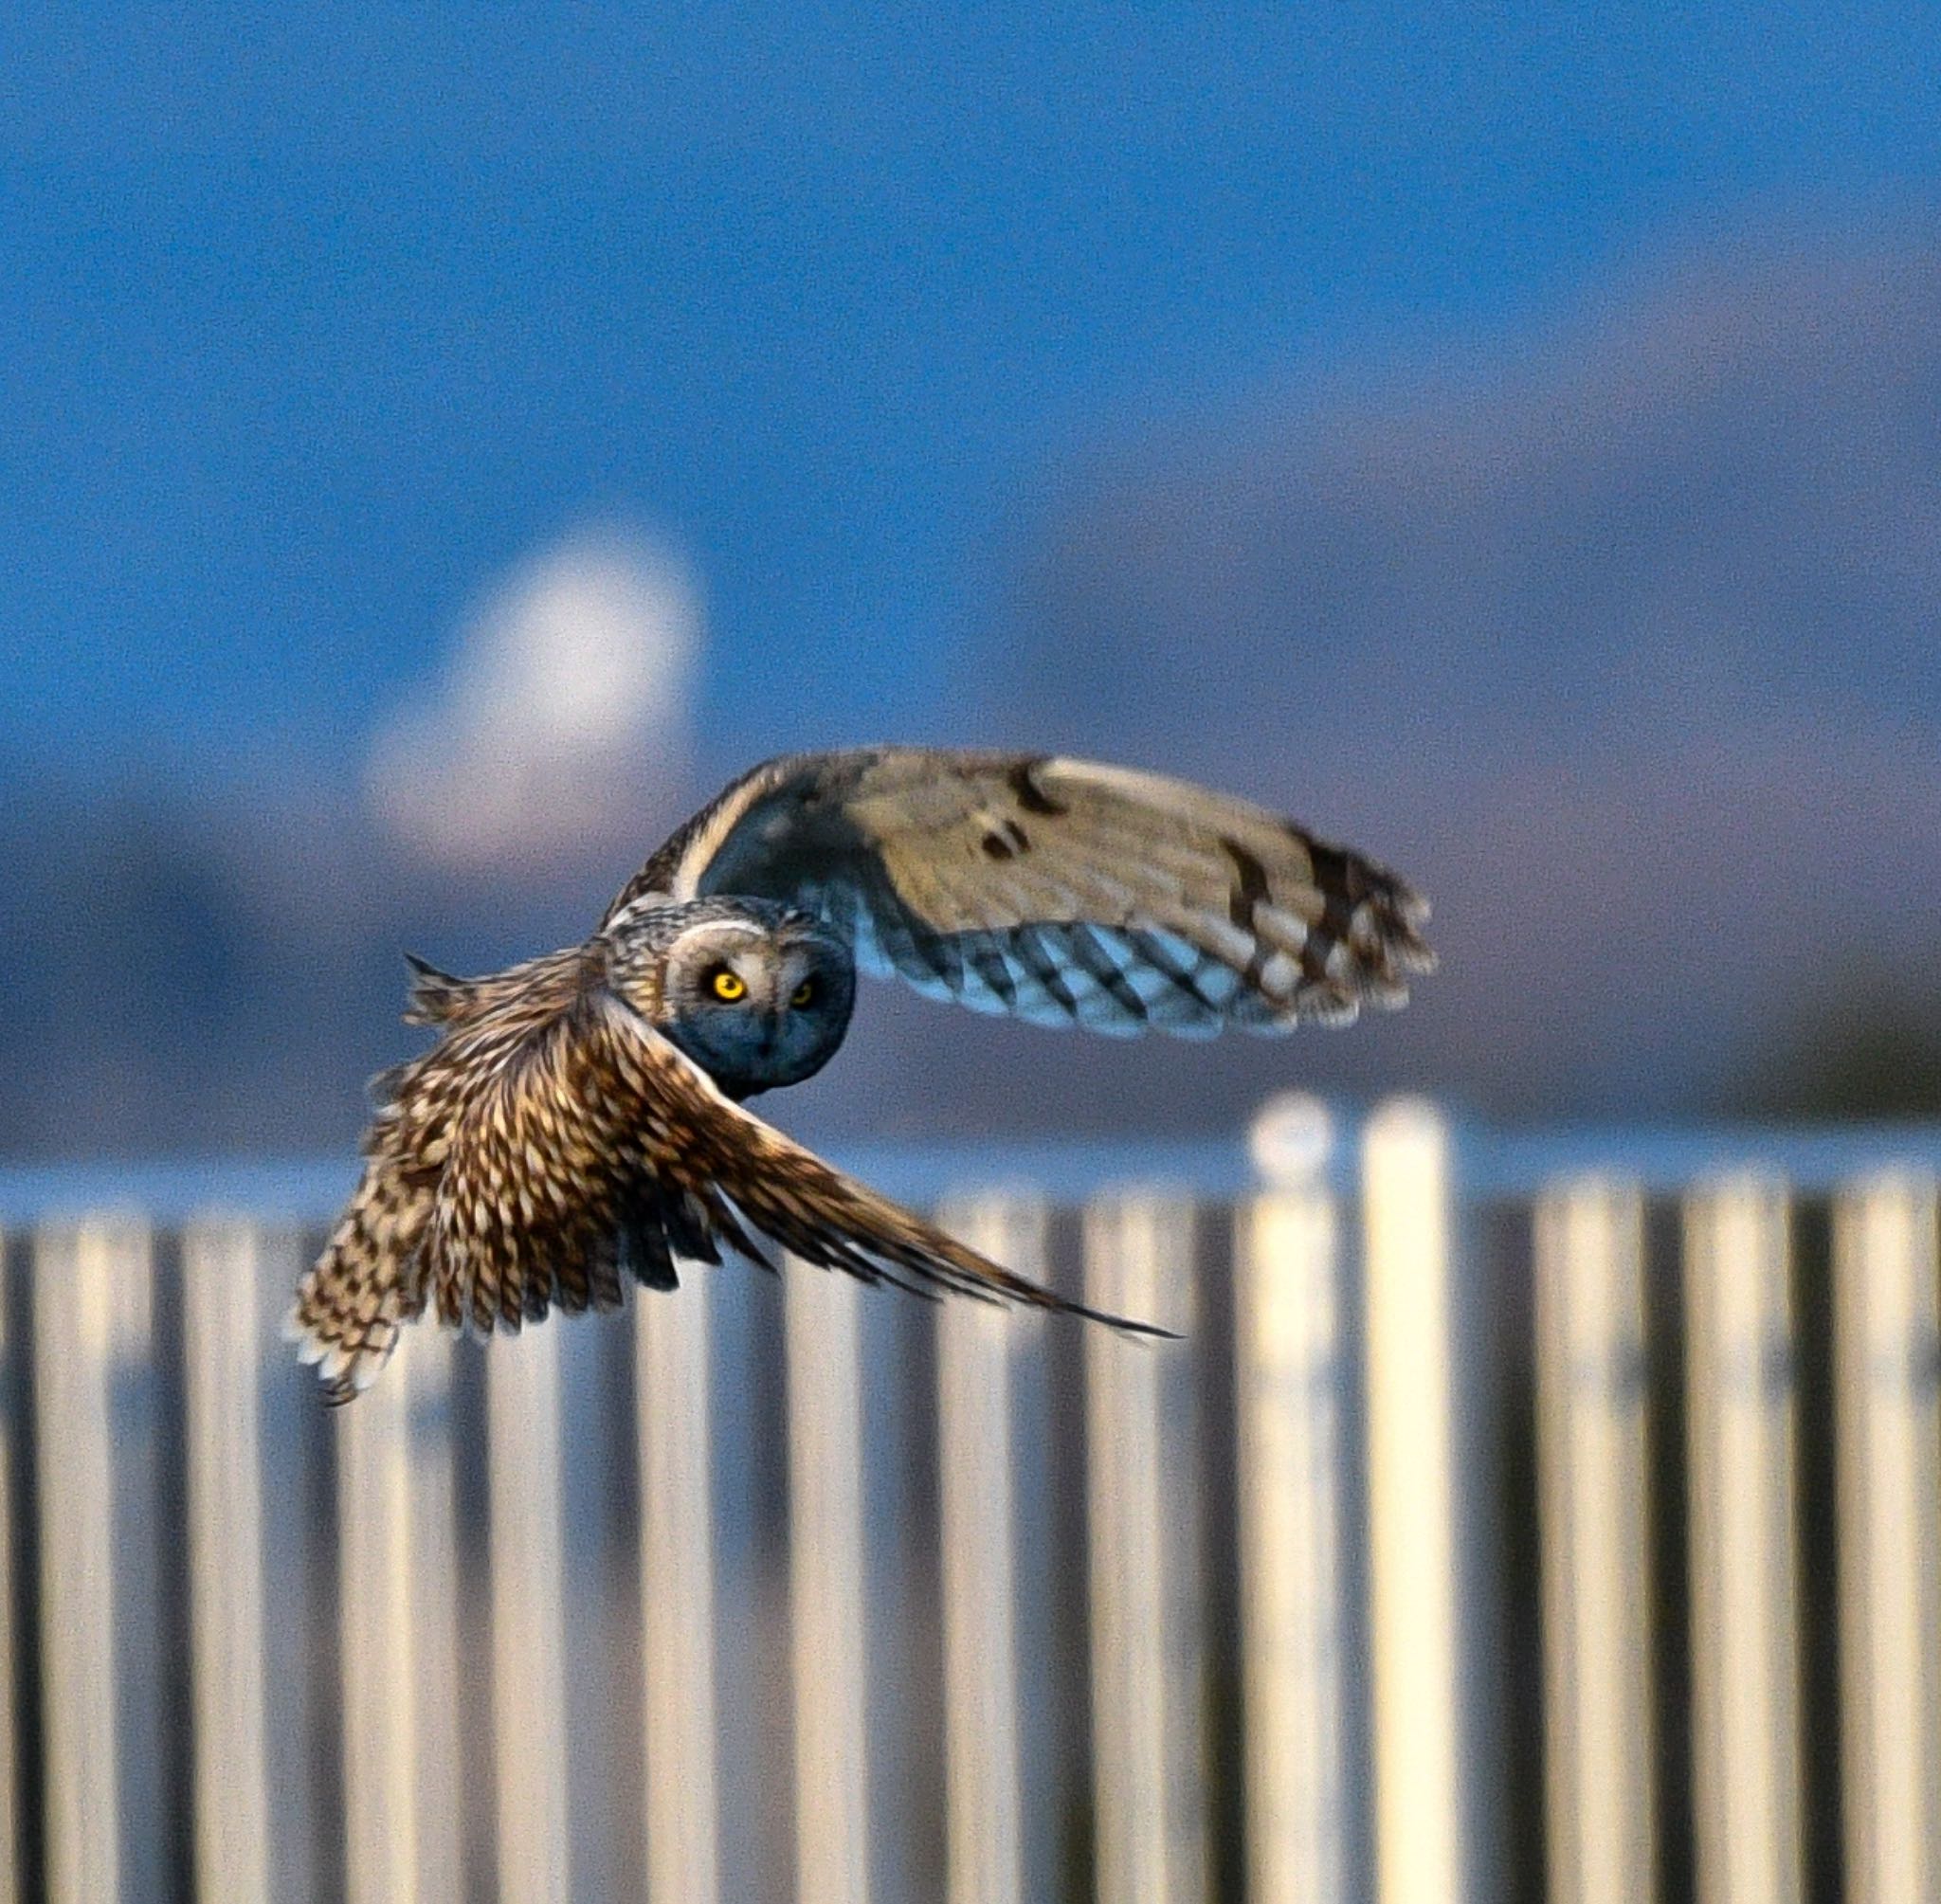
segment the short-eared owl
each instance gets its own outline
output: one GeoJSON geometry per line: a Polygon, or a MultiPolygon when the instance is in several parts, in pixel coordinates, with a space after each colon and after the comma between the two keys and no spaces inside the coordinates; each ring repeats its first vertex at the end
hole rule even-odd
{"type": "Polygon", "coordinates": [[[626,1279],[671,1289],[680,1257],[718,1263],[720,1244],[759,1259],[755,1234],[809,1261],[863,1278],[1059,1309],[1077,1307],[1003,1269],[832,1168],[739,1106],[758,1092],[810,1077],[844,1038],[858,968],[987,1011],[1118,1035],[1284,1031],[1302,1020],[1347,1023],[1363,1004],[1400,1005],[1407,976],[1432,970],[1424,900],[1395,875],[1259,807],[1170,779],[1062,758],[884,748],[783,757],[754,769],[680,827],[619,894],[589,941],[485,978],[460,980],[418,963],[407,1020],[438,1027],[435,1045],[380,1079],[361,1185],[298,1295],[290,1328],[336,1400],[368,1385],[391,1351],[401,1325],[433,1308],[442,1324],[515,1331],[550,1311],[617,1307],[626,1279]]]}

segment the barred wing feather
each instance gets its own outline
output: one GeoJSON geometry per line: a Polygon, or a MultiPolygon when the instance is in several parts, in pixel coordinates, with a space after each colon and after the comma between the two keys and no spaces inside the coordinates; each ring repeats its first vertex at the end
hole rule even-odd
{"type": "Polygon", "coordinates": [[[680,1259],[719,1262],[726,1248],[762,1262],[762,1239],[812,1264],[933,1296],[952,1294],[1088,1315],[1134,1332],[1162,1333],[1075,1304],[992,1261],[837,1169],[727,1098],[704,1072],[602,983],[577,952],[550,958],[472,987],[441,1021],[449,1027],[439,1044],[395,1074],[374,1132],[365,1181],[323,1254],[300,1285],[285,1329],[337,1402],[370,1385],[392,1351],[403,1325],[431,1309],[445,1326],[515,1333],[551,1313],[617,1308],[626,1280],[671,1289],[680,1259]]]}
{"type": "Polygon", "coordinates": [[[1363,1006],[1403,1004],[1409,977],[1434,970],[1434,955],[1421,934],[1428,904],[1397,875],[1255,805],[1162,776],[1057,757],[888,748],[784,757],[753,771],[686,825],[616,899],[612,915],[647,892],[759,896],[816,908],[851,933],[863,969],[985,1011],[1128,1036],[1152,1028],[1185,1037],[1208,1037],[1229,1025],[1273,1034],[1306,1019],[1345,1024],[1363,1006]]]}
{"type": "MultiPolygon", "coordinates": [[[[832,1166],[723,1096],[702,1070],[607,989],[584,992],[471,1104],[455,1128],[428,1240],[428,1276],[442,1319],[515,1331],[556,1306],[571,1311],[618,1304],[623,1265],[646,1283],[671,1286],[676,1256],[719,1261],[723,1246],[760,1261],[763,1239],[813,1264],[933,1295],[948,1294],[1095,1315],[997,1264],[832,1166]]],[[[1130,1330],[1145,1325],[1099,1316],[1130,1330]]]]}

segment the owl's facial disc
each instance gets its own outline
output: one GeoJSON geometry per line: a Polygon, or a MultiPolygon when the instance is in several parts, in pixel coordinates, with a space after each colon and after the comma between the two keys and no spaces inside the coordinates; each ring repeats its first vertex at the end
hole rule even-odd
{"type": "Polygon", "coordinates": [[[758,916],[706,920],[683,932],[668,952],[659,1028],[732,1095],[741,1097],[799,1081],[820,1069],[841,1043],[853,1004],[854,973],[846,944],[810,918],[777,909],[773,920],[758,916]]]}

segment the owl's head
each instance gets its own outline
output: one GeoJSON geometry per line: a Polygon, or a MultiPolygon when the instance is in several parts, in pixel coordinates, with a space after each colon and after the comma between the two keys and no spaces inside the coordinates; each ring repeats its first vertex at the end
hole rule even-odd
{"type": "Polygon", "coordinates": [[[725,1093],[737,1098],[798,1082],[819,1071],[843,1042],[854,1005],[855,976],[852,953],[844,938],[808,914],[758,900],[703,899],[615,923],[612,967],[617,983],[662,1035],[703,1068],[725,1093]]]}

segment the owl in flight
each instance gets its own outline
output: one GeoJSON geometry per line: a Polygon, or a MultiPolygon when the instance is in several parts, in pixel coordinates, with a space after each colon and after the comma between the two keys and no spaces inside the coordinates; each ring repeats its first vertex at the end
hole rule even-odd
{"type": "Polygon", "coordinates": [[[513,1332],[549,1313],[619,1307],[626,1279],[671,1290],[679,1258],[719,1263],[721,1244],[762,1261],[757,1236],[812,1263],[906,1287],[1090,1314],[983,1257],[827,1164],[741,1107],[759,1092],[805,1080],[828,1061],[847,1031],[858,969],[987,1012],[1118,1035],[1213,1036],[1228,1025],[1268,1035],[1405,1002],[1407,977],[1433,970],[1424,900],[1394,874],[1257,807],[1168,778],[1072,760],[1007,753],[876,748],[780,757],[754,769],[679,828],[621,891],[588,941],[490,976],[461,980],[417,961],[407,1021],[437,1027],[436,1044],[379,1079],[361,1183],[294,1303],[288,1329],[336,1401],[372,1381],[406,1324],[433,1308],[442,1325],[513,1332]]]}

